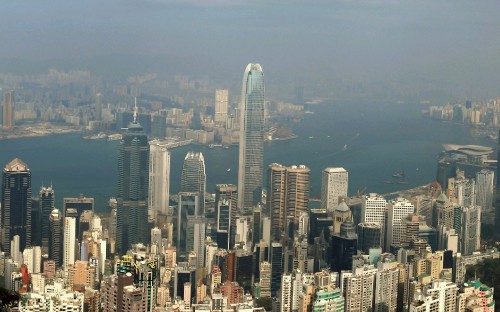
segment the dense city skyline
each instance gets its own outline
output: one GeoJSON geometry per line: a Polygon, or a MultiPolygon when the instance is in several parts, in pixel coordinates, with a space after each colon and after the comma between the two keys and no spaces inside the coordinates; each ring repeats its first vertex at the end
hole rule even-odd
{"type": "Polygon", "coordinates": [[[235,1],[223,0],[114,0],[73,3],[56,0],[49,5],[31,0],[3,4],[0,39],[7,48],[0,51],[0,162],[3,166],[0,215],[0,310],[53,312],[64,311],[93,312],[373,312],[493,312],[500,297],[500,163],[500,79],[499,2],[491,0],[473,4],[464,0],[406,3],[390,0],[235,1]]]}

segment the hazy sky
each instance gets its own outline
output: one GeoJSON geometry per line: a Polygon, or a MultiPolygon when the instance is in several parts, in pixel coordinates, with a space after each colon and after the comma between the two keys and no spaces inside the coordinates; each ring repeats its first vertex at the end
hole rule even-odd
{"type": "Polygon", "coordinates": [[[304,1],[240,0],[47,0],[8,0],[1,3],[2,17],[0,21],[0,58],[31,60],[70,60],[75,67],[81,67],[82,61],[114,54],[141,55],[172,62],[172,71],[195,70],[210,76],[220,69],[220,73],[234,73],[238,78],[248,62],[260,62],[263,66],[268,80],[279,79],[291,83],[308,85],[315,81],[320,85],[343,83],[385,84],[390,86],[416,89],[433,86],[475,97],[498,95],[500,76],[500,0],[464,1],[421,0],[417,1],[347,0],[304,1]]]}

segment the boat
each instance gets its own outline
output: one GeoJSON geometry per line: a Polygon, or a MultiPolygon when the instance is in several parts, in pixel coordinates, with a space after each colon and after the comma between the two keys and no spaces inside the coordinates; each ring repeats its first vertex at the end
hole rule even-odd
{"type": "Polygon", "coordinates": [[[232,170],[229,168],[228,167],[227,172],[230,172],[232,170]]]}
{"type": "Polygon", "coordinates": [[[403,170],[397,170],[399,171],[395,171],[392,176],[394,178],[405,178],[405,174],[403,170]]]}
{"type": "Polygon", "coordinates": [[[346,143],[343,148],[343,150],[347,150],[347,146],[348,147],[346,143]]]}
{"type": "Polygon", "coordinates": [[[410,182],[404,181],[400,181],[396,183],[404,185],[406,185],[410,184],[410,182]]]}
{"type": "Polygon", "coordinates": [[[314,137],[315,136],[310,136],[309,139],[313,139],[314,137]]]}

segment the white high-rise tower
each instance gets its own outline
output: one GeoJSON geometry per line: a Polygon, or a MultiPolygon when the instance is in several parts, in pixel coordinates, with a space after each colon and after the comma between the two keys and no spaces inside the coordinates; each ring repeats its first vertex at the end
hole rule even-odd
{"type": "Polygon", "coordinates": [[[331,212],[336,208],[337,208],[340,202],[339,199],[341,197],[347,197],[348,187],[348,172],[344,168],[338,167],[340,168],[327,168],[323,170],[322,174],[321,197],[321,208],[331,212]]]}
{"type": "Polygon", "coordinates": [[[63,257],[63,264],[66,269],[69,265],[73,265],[75,262],[75,256],[76,234],[76,219],[73,217],[64,217],[64,235],[63,240],[64,238],[63,252],[64,256],[63,257]]]}
{"type": "Polygon", "coordinates": [[[239,156],[238,185],[238,208],[241,214],[246,215],[251,215],[253,207],[261,201],[262,192],[263,170],[263,158],[264,146],[263,141],[264,113],[264,77],[262,67],[258,64],[248,64],[243,75],[242,92],[240,107],[240,133],[239,156]]]}
{"type": "Polygon", "coordinates": [[[165,145],[160,143],[160,141],[155,140],[150,143],[149,181],[148,212],[148,218],[150,222],[156,220],[157,214],[165,215],[167,214],[169,203],[169,193],[170,171],[170,154],[165,145]]]}

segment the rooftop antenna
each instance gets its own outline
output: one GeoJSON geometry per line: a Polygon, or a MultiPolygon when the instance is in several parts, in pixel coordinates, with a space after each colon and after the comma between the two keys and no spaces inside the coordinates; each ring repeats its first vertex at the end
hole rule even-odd
{"type": "Polygon", "coordinates": [[[134,124],[137,123],[137,109],[138,111],[137,104],[137,97],[135,97],[134,115],[133,118],[134,116],[133,122],[134,124]]]}

